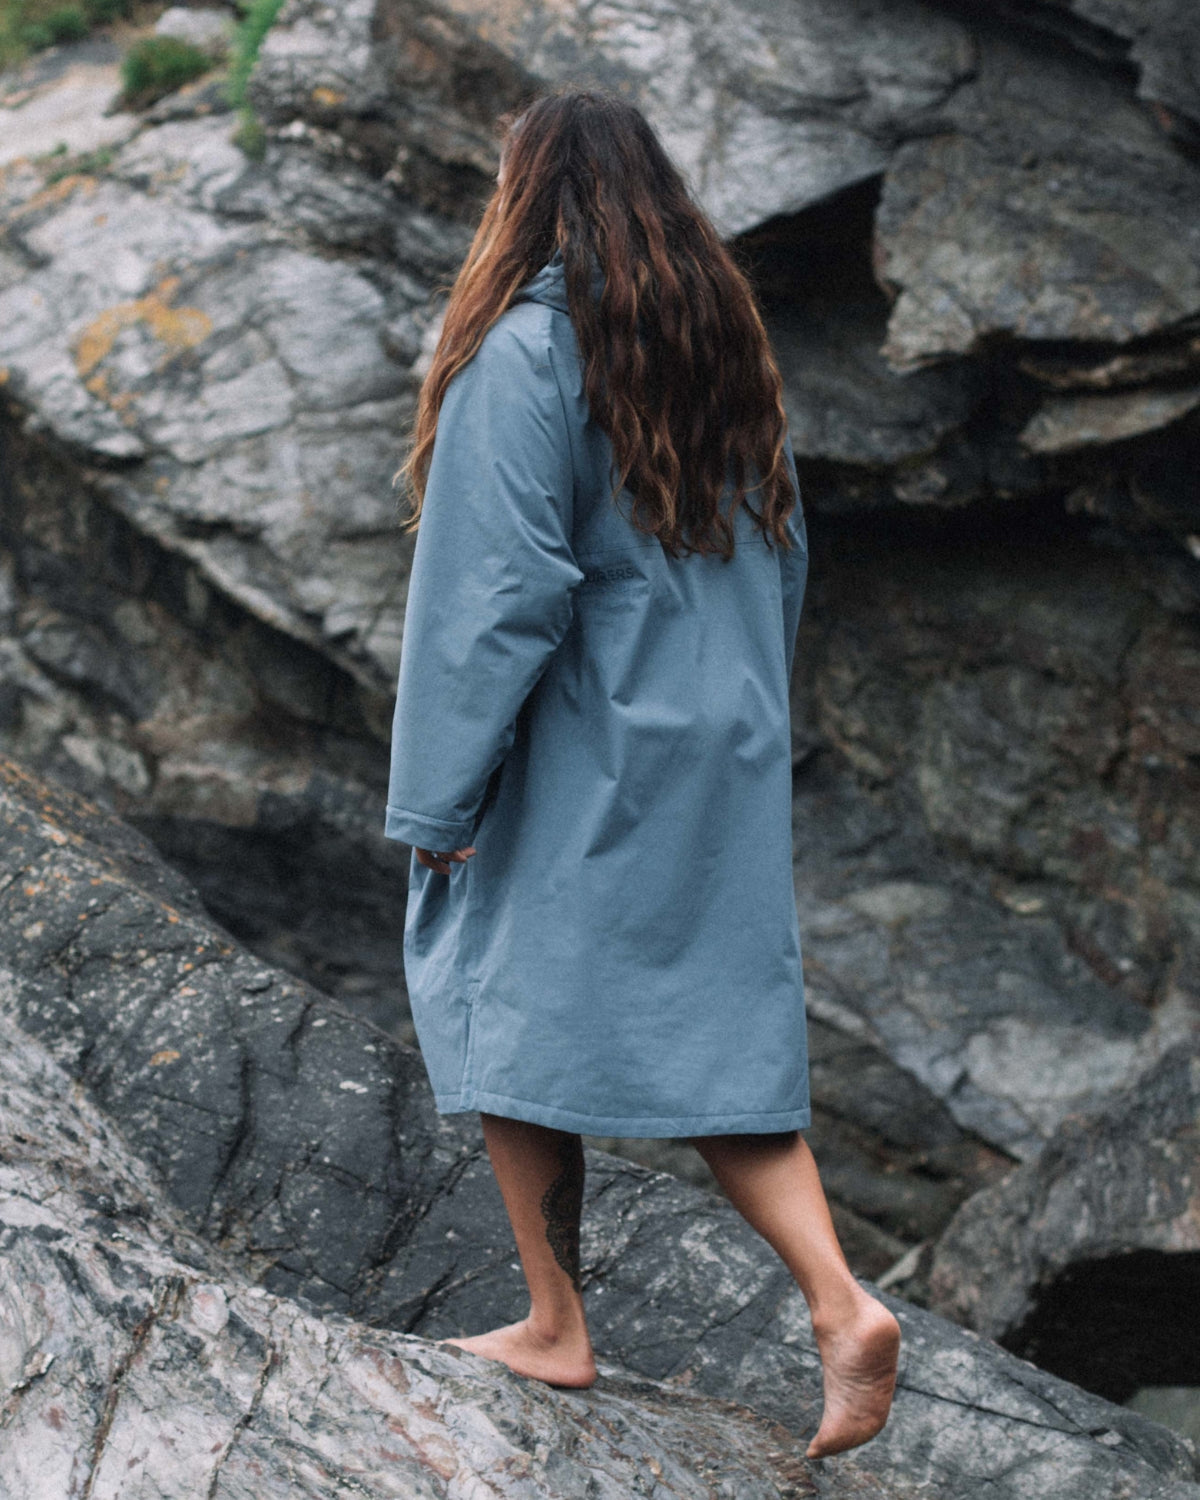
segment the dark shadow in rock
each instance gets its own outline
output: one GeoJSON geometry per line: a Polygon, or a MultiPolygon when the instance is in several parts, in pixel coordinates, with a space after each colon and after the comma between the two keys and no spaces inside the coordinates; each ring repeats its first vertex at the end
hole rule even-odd
{"type": "Polygon", "coordinates": [[[403,973],[402,943],[408,849],[353,836],[302,810],[286,826],[236,828],[205,820],[133,815],[128,820],[153,840],[162,855],[191,879],[211,916],[260,957],[334,997],[401,1042],[416,1044],[403,973]]]}
{"type": "Polygon", "coordinates": [[[1200,1386],[1200,1251],[1174,1253],[1142,1250],[1072,1264],[1037,1292],[1034,1307],[1021,1326],[1002,1339],[1003,1346],[1047,1370],[1115,1402],[1124,1402],[1144,1386],[1200,1386]]]}

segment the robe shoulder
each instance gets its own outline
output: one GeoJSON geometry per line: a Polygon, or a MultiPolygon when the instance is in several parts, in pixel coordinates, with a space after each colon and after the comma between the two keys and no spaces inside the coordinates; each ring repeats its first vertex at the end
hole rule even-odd
{"type": "Polygon", "coordinates": [[[464,372],[477,362],[481,370],[497,370],[508,364],[518,368],[524,365],[542,366],[552,362],[552,352],[561,342],[564,332],[572,329],[568,315],[555,308],[531,301],[515,303],[505,310],[487,331],[472,362],[464,367],[464,372]]]}

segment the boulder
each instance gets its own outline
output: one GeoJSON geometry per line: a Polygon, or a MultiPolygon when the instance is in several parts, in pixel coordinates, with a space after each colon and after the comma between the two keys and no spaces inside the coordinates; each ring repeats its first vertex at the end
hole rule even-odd
{"type": "Polygon", "coordinates": [[[230,49],[234,28],[234,17],[231,11],[221,8],[171,5],[160,15],[154,26],[155,35],[175,38],[209,54],[216,60],[224,60],[230,49]]]}
{"type": "MultiPolygon", "coordinates": [[[[1155,1500],[1200,1497],[1196,1455],[1167,1429],[1057,1379],[933,1314],[889,1297],[903,1323],[906,1351],[892,1422],[870,1445],[819,1465],[805,1465],[793,1447],[814,1429],[820,1402],[819,1364],[803,1298],[778,1259],[722,1199],[627,1162],[590,1151],[582,1261],[593,1335],[631,1412],[610,1403],[608,1374],[593,1392],[552,1398],[464,1356],[416,1348],[394,1334],[442,1337],[522,1315],[523,1290],[502,1208],[473,1117],[437,1117],[417,1055],[339,1005],[253,958],[204,916],[195,892],[133,830],[87,801],[4,760],[0,765],[0,1015],[39,1042],[150,1171],[189,1232],[212,1244],[263,1292],[281,1299],[260,1306],[206,1260],[194,1288],[172,1263],[131,1271],[120,1298],[105,1290],[126,1260],[88,1249],[46,1257],[57,1237],[71,1241],[72,1203],[57,1221],[24,1206],[22,1287],[44,1275],[57,1348],[80,1350],[97,1331],[98,1309],[125,1308],[93,1359],[113,1376],[82,1386],[64,1358],[63,1421],[34,1428],[66,1466],[80,1424],[124,1464],[200,1385],[204,1401],[184,1451],[152,1462],[168,1467],[177,1456],[207,1478],[222,1461],[234,1475],[302,1452],[291,1472],[315,1494],[343,1462],[386,1483],[399,1431],[413,1438],[429,1494],[456,1494],[466,1431],[490,1465],[524,1464],[531,1494],[559,1448],[628,1485],[629,1453],[663,1414],[651,1455],[684,1494],[714,1494],[709,1464],[730,1463],[734,1478],[717,1494],[800,1493],[974,1498],[984,1486],[1000,1500],[1047,1492],[1068,1500],[1134,1493],[1155,1500]],[[675,1394],[736,1401],[787,1437],[727,1408],[684,1457],[671,1412],[712,1410],[670,1404],[675,1394]],[[601,1454],[559,1417],[623,1424],[632,1442],[601,1454]],[[272,1391],[271,1348],[284,1360],[284,1377],[272,1391]],[[196,1350],[211,1350],[214,1374],[195,1364],[196,1350]],[[349,1320],[390,1331],[363,1336],[349,1320]]],[[[59,1379],[33,1313],[4,1347],[14,1383],[32,1393],[31,1419],[59,1379]]],[[[142,1244],[132,1230],[115,1254],[139,1265],[142,1244]]],[[[104,1206],[125,1232],[125,1187],[104,1206]]],[[[71,1088],[49,1073],[34,1098],[71,1088]]],[[[580,1492],[574,1468],[561,1470],[563,1495],[580,1492]]]]}
{"type": "Polygon", "coordinates": [[[1132,64],[1138,74],[1138,95],[1150,103],[1162,127],[1185,142],[1194,143],[1200,118],[1200,89],[1197,84],[1197,32],[1194,9],[1187,0],[1066,0],[1005,0],[999,8],[1023,24],[1041,27],[1064,39],[1088,55],[1108,61],[1132,64]]]}
{"type": "Polygon", "coordinates": [[[1146,1072],[1171,1046],[1200,1028],[1200,924],[1188,891],[1200,858],[1190,716],[1198,638],[1192,616],[1164,617],[1122,558],[1082,550],[1048,553],[1037,531],[1001,521],[954,540],[848,528],[817,543],[798,652],[800,712],[818,743],[794,775],[795,868],[810,1014],[872,1042],[942,1102],[961,1130],[1016,1159],[1033,1159],[1068,1114],[1093,1107],[1146,1072]]]}
{"type": "MultiPolygon", "coordinates": [[[[377,692],[394,677],[405,565],[403,549],[378,545],[397,531],[397,500],[391,487],[415,390],[398,353],[404,320],[423,313],[432,277],[450,272],[466,245],[461,229],[443,226],[299,143],[281,173],[265,172],[233,145],[224,118],[197,118],[145,129],[101,177],[69,177],[50,199],[26,198],[10,223],[6,250],[0,256],[0,363],[7,369],[6,394],[37,415],[38,425],[100,466],[93,483],[140,531],[195,563],[206,582],[276,629],[314,647],[377,692]],[[376,251],[370,266],[319,253],[322,249],[376,251]]],[[[7,183],[14,198],[37,187],[37,172],[30,167],[7,183]]]]}
{"type": "Polygon", "coordinates": [[[377,147],[391,147],[394,175],[444,209],[487,188],[498,158],[492,122],[533,88],[586,77],[635,95],[725,234],[732,235],[777,215],[794,212],[883,170],[894,138],[926,128],[944,100],[970,73],[974,56],[969,32],[955,21],[909,0],[888,7],[817,0],[778,11],[743,1],[692,8],[531,4],[502,15],[482,0],[386,0],[376,9],[357,0],[333,8],[310,0],[291,0],[264,47],[253,85],[254,102],[276,122],[299,117],[357,134],[371,121],[377,147]]]}
{"type": "Polygon", "coordinates": [[[514,1376],[502,1365],[269,1293],[232,1258],[190,1232],[152,1174],[46,1050],[0,1014],[0,1301],[0,1377],[5,1395],[0,1492],[28,1500],[152,1492],[163,1500],[323,1498],[366,1493],[376,1497],[459,1496],[480,1490],[503,1497],[625,1495],[637,1492],[649,1474],[661,1495],[773,1500],[782,1495],[851,1495],[869,1500],[907,1493],[858,1473],[843,1486],[797,1457],[790,1433],[735,1402],[697,1395],[606,1365],[597,1388],[582,1395],[514,1376]]]}
{"type": "Polygon", "coordinates": [[[126,142],[139,126],[136,115],[116,107],[121,91],[119,49],[105,39],[91,39],[84,45],[35,54],[19,66],[0,71],[0,108],[3,112],[4,129],[0,137],[0,173],[26,158],[48,157],[56,167],[76,154],[110,150],[126,142]]]}
{"type": "Polygon", "coordinates": [[[931,1304],[941,1312],[998,1340],[1042,1365],[1124,1401],[1142,1386],[1200,1386],[1200,1344],[1184,1329],[1200,1291],[1200,1062],[1193,1044],[1172,1048],[1138,1084],[1109,1100],[1103,1109],[1066,1118],[1038,1158],[962,1205],[935,1247],[930,1284],[931,1304]]]}
{"type": "Polygon", "coordinates": [[[1074,57],[1031,47],[1002,23],[980,27],[976,75],[944,105],[942,131],[901,143],[888,166],[876,223],[879,277],[896,295],[882,352],[900,370],[976,350],[987,340],[1070,341],[1115,347],[1154,335],[1188,334],[1200,300],[1200,197],[1195,193],[1196,166],[1175,149],[1117,76],[1075,65],[1074,57]]]}

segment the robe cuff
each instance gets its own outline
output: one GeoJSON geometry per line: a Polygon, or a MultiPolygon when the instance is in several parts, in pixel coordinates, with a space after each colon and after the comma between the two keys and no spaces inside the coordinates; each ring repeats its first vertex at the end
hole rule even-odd
{"type": "Polygon", "coordinates": [[[418,814],[389,803],[386,807],[385,837],[417,847],[446,852],[469,846],[473,831],[473,822],[452,822],[418,814]]]}

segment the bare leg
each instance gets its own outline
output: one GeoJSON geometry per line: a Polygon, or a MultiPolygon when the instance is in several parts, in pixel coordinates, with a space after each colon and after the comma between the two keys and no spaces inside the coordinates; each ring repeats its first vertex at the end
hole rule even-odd
{"type": "Polygon", "coordinates": [[[848,1267],[835,1232],[812,1153],[799,1131],[784,1134],[696,1137],[691,1140],[738,1211],[777,1251],[798,1283],[810,1307],[814,1331],[823,1366],[824,1406],[820,1428],[806,1451],[807,1457],[823,1457],[865,1443],[885,1425],[892,1401],[900,1342],[899,1324],[891,1313],[859,1285],[848,1267]]]}
{"type": "Polygon", "coordinates": [[[486,1113],[480,1115],[489,1157],[508,1212],[530,1295],[530,1312],[524,1320],[477,1336],[442,1341],[506,1364],[516,1372],[557,1385],[583,1387],[593,1384],[597,1372],[585,1318],[579,1282],[579,1226],[584,1180],[583,1146],[578,1135],[486,1113]]]}

